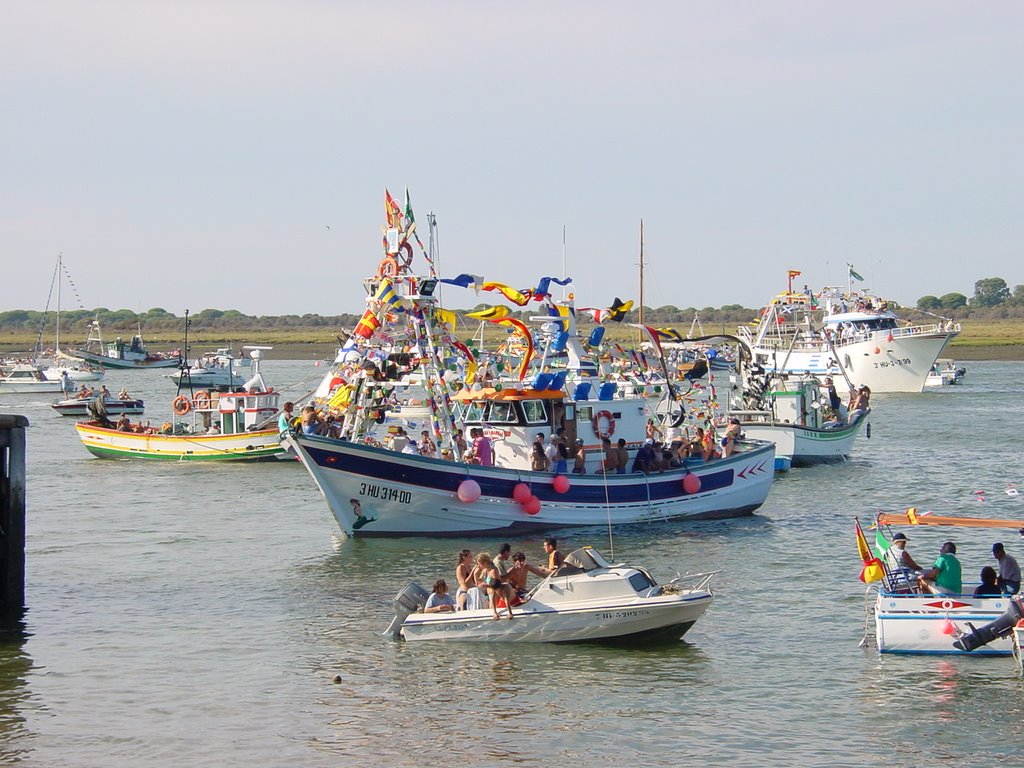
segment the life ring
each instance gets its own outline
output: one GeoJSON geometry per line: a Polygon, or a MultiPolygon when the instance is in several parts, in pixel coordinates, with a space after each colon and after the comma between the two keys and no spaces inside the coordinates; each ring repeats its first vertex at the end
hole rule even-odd
{"type": "Polygon", "coordinates": [[[195,408],[198,410],[206,409],[210,407],[211,399],[210,393],[206,391],[200,391],[195,394],[194,400],[195,408]]]}
{"type": "Polygon", "coordinates": [[[397,277],[399,267],[397,259],[390,255],[384,257],[379,263],[377,273],[377,277],[381,279],[397,277]]]}
{"type": "Polygon", "coordinates": [[[172,401],[172,409],[175,414],[181,416],[188,414],[191,410],[191,405],[187,397],[179,396],[172,401]]]}
{"type": "Polygon", "coordinates": [[[404,251],[406,255],[403,261],[402,267],[408,269],[411,264],[414,255],[411,244],[406,239],[399,247],[399,253],[404,251]]]}
{"type": "Polygon", "coordinates": [[[600,439],[610,438],[614,434],[615,428],[615,419],[611,412],[607,410],[603,410],[596,413],[592,421],[592,425],[594,433],[600,439]],[[600,423],[602,418],[606,419],[607,423],[607,430],[602,433],[600,423]]]}

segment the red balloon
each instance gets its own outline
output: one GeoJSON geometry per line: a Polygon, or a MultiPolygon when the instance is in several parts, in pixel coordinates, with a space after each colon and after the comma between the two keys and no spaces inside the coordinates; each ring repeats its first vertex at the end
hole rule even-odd
{"type": "Polygon", "coordinates": [[[518,504],[523,505],[530,500],[532,493],[529,486],[524,483],[519,483],[514,486],[512,497],[518,504]]]}
{"type": "Polygon", "coordinates": [[[684,491],[689,494],[691,494],[699,492],[701,488],[701,483],[700,479],[696,474],[689,473],[684,476],[682,483],[684,491]]]}
{"type": "Polygon", "coordinates": [[[532,496],[523,506],[525,512],[530,515],[535,515],[539,513],[541,506],[540,500],[536,496],[532,496]]]}
{"type": "Polygon", "coordinates": [[[557,493],[562,494],[566,493],[570,488],[570,482],[567,476],[562,475],[558,475],[553,478],[552,484],[553,488],[557,493]]]}

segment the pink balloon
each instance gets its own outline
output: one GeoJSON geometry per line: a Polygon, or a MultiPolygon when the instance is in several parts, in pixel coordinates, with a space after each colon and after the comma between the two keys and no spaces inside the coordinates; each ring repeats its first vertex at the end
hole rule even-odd
{"type": "Polygon", "coordinates": [[[696,474],[689,473],[684,476],[682,483],[684,491],[689,494],[691,494],[699,492],[701,488],[701,483],[700,479],[696,474]]]}
{"type": "Polygon", "coordinates": [[[466,479],[460,483],[457,492],[458,499],[465,503],[474,503],[481,497],[481,489],[478,483],[472,479],[466,479]]]}
{"type": "Polygon", "coordinates": [[[517,483],[513,490],[512,497],[518,504],[523,505],[528,502],[532,495],[530,488],[526,483],[517,483]]]}
{"type": "Polygon", "coordinates": [[[955,630],[953,623],[947,619],[943,623],[940,627],[940,631],[945,635],[951,635],[955,630]]]}
{"type": "Polygon", "coordinates": [[[536,496],[532,496],[523,506],[525,512],[530,515],[535,515],[539,513],[541,506],[540,500],[536,496]]]}
{"type": "Polygon", "coordinates": [[[561,475],[556,475],[552,482],[553,489],[558,493],[562,494],[566,493],[570,488],[570,482],[567,476],[561,475]]]}

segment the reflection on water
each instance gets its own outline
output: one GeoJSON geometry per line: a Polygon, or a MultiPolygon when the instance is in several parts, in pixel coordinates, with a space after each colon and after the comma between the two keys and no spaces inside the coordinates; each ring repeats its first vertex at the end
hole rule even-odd
{"type": "Polygon", "coordinates": [[[26,680],[33,666],[31,660],[25,652],[25,646],[28,636],[23,618],[17,614],[0,616],[0,763],[7,764],[17,762],[31,752],[31,734],[23,713],[31,698],[26,680]]]}

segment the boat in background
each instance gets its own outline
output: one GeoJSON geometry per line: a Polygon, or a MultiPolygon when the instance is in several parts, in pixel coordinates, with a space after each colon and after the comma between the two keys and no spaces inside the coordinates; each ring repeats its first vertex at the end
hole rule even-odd
{"type": "Polygon", "coordinates": [[[815,377],[774,375],[757,382],[746,379],[743,385],[734,390],[735,397],[726,415],[738,419],[743,435],[751,439],[772,441],[776,446],[775,469],[780,472],[795,467],[842,461],[851,454],[857,435],[865,427],[870,409],[855,412],[852,419],[844,418],[845,410],[838,414],[831,409],[827,393],[822,390],[820,382],[815,377]]]}
{"type": "Polygon", "coordinates": [[[941,358],[936,361],[928,375],[925,382],[925,388],[933,388],[960,385],[966,375],[966,367],[958,366],[953,360],[941,358]]]}
{"type": "Polygon", "coordinates": [[[26,363],[19,363],[7,367],[0,375],[0,394],[60,393],[65,392],[66,385],[70,390],[70,381],[54,380],[46,377],[42,366],[26,363]]]}
{"type": "Polygon", "coordinates": [[[54,402],[50,405],[60,416],[79,417],[92,416],[97,419],[104,415],[115,416],[124,415],[141,415],[144,411],[144,402],[140,399],[115,397],[111,396],[101,397],[89,397],[83,398],[78,396],[54,402]]]}
{"type": "Polygon", "coordinates": [[[151,353],[143,341],[140,328],[138,333],[133,336],[130,343],[126,343],[118,336],[115,341],[104,343],[99,320],[97,316],[89,325],[89,333],[84,347],[68,349],[67,355],[75,359],[81,360],[111,368],[122,369],[141,369],[181,367],[181,355],[174,352],[167,355],[160,353],[151,353]]]}
{"type": "Polygon", "coordinates": [[[75,426],[84,447],[96,457],[109,458],[183,461],[245,461],[286,458],[277,426],[280,394],[265,384],[259,370],[260,349],[251,351],[253,362],[253,376],[239,391],[224,393],[197,392],[190,397],[179,395],[171,403],[176,419],[167,422],[159,429],[141,423],[133,426],[131,431],[118,430],[107,420],[79,421],[75,426]]]}
{"type": "Polygon", "coordinates": [[[859,386],[867,386],[874,393],[921,392],[933,365],[948,343],[960,333],[960,325],[951,320],[918,325],[902,322],[889,303],[862,290],[827,288],[820,292],[792,292],[792,281],[795,271],[790,273],[790,288],[770,300],[753,326],[740,326],[738,334],[750,351],[753,363],[769,373],[839,376],[842,370],[859,386]]]}
{"type": "Polygon", "coordinates": [[[649,642],[676,640],[682,637],[705,612],[714,600],[710,585],[713,573],[696,574],[677,578],[661,586],[643,567],[609,563],[596,549],[585,547],[566,555],[562,566],[532,589],[524,603],[512,607],[513,619],[506,619],[506,609],[501,607],[501,620],[495,620],[491,608],[429,613],[422,612],[429,593],[413,581],[401,590],[394,600],[396,615],[387,633],[407,641],[548,642],[649,642]]]}
{"type": "MultiPolygon", "coordinates": [[[[251,375],[248,370],[251,361],[246,357],[236,358],[230,348],[221,348],[203,354],[190,365],[181,367],[177,372],[167,375],[181,388],[193,388],[229,390],[242,384],[251,375]]],[[[271,348],[247,345],[242,347],[243,353],[247,350],[265,350],[271,348]]]]}

